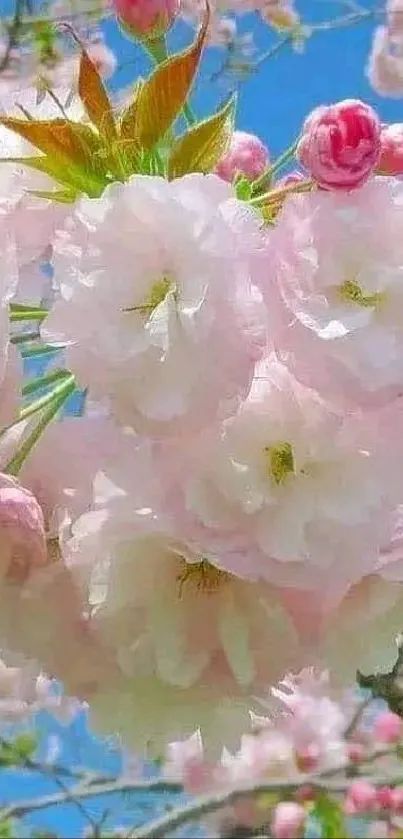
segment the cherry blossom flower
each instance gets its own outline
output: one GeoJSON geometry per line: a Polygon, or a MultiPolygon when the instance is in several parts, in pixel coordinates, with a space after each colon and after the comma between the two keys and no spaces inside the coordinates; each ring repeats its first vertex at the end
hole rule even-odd
{"type": "Polygon", "coordinates": [[[56,280],[60,285],[60,297],[42,328],[42,335],[49,343],[67,342],[67,364],[95,398],[108,398],[115,415],[138,431],[155,434],[197,428],[219,415],[233,413],[240,398],[248,392],[255,364],[266,339],[264,312],[258,291],[252,283],[263,268],[264,245],[257,216],[232,197],[231,188],[216,176],[190,175],[169,183],[160,178],[135,176],[127,184],[110,186],[99,201],[82,200],[73,222],[54,242],[56,280]]]}
{"type": "Polygon", "coordinates": [[[372,424],[368,419],[346,416],[334,410],[312,390],[301,387],[282,365],[271,358],[258,366],[250,394],[235,416],[199,438],[197,450],[175,447],[172,457],[178,468],[169,500],[184,538],[197,541],[209,558],[219,566],[246,578],[260,576],[275,584],[320,590],[323,602],[344,592],[351,583],[375,568],[381,547],[390,537],[394,527],[393,514],[401,488],[399,470],[378,438],[382,433],[379,417],[372,424]]]}
{"type": "MultiPolygon", "coordinates": [[[[148,508],[137,509],[130,496],[114,495],[107,503],[82,516],[73,527],[73,537],[63,544],[64,561],[83,590],[83,598],[88,599],[91,615],[90,627],[108,650],[114,650],[115,660],[121,669],[121,685],[104,686],[87,697],[95,717],[113,686],[120,709],[124,713],[129,687],[133,694],[132,713],[137,716],[136,705],[152,686],[157,696],[153,704],[156,709],[161,697],[170,696],[170,711],[166,726],[159,723],[152,735],[166,741],[170,733],[182,737],[192,733],[198,724],[211,747],[211,731],[218,714],[217,701],[234,700],[245,726],[245,711],[254,705],[253,697],[261,693],[268,681],[279,676],[285,666],[299,661],[294,631],[274,586],[243,581],[214,567],[205,559],[192,553],[187,546],[166,538],[159,530],[158,518],[153,524],[148,508]],[[122,701],[118,700],[118,690],[122,691],[122,701]]],[[[141,745],[156,723],[150,718],[142,732],[143,721],[133,732],[131,742],[141,745]]],[[[228,728],[232,740],[243,731],[228,719],[228,728]]]]}
{"type": "Polygon", "coordinates": [[[401,326],[402,276],[403,184],[395,178],[376,177],[361,189],[347,195],[321,191],[289,197],[279,218],[271,242],[272,283],[268,274],[264,294],[272,313],[271,329],[278,331],[276,345],[292,372],[302,381],[322,394],[347,406],[376,407],[389,402],[401,393],[403,381],[403,334],[401,326]]]}
{"type": "Polygon", "coordinates": [[[400,98],[403,94],[403,33],[397,38],[390,35],[386,26],[376,27],[373,37],[372,47],[367,68],[367,74],[370,84],[378,94],[394,98],[400,98]]]}

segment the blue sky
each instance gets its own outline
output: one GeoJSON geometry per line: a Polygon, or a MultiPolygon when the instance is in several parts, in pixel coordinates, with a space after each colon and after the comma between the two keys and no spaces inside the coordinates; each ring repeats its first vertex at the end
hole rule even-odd
{"type": "MultiPolygon", "coordinates": [[[[372,23],[361,23],[349,29],[339,29],[313,36],[307,43],[304,53],[300,55],[287,48],[263,65],[257,75],[253,75],[239,87],[238,127],[257,134],[267,142],[273,158],[293,142],[306,115],[316,105],[349,97],[361,98],[376,107],[384,122],[403,121],[403,101],[382,99],[375,95],[367,82],[364,71],[371,43],[372,23]]],[[[47,735],[57,733],[63,740],[63,759],[69,763],[85,763],[91,767],[111,771],[118,768],[119,761],[115,751],[88,734],[84,717],[80,717],[69,729],[62,729],[52,720],[42,721],[47,735]]],[[[104,29],[108,43],[116,51],[119,63],[123,66],[111,83],[114,88],[128,85],[138,74],[146,74],[149,63],[143,52],[121,34],[112,22],[108,22],[104,29]]],[[[210,50],[204,62],[194,97],[194,107],[199,116],[205,115],[225,97],[233,84],[231,80],[225,84],[209,82],[209,77],[222,60],[222,51],[210,50]]],[[[5,803],[15,798],[24,798],[50,791],[50,783],[39,778],[25,777],[19,773],[3,772],[0,776],[0,800],[5,803]]],[[[31,822],[38,826],[56,829],[60,836],[78,835],[83,819],[74,807],[67,806],[62,809],[45,811],[31,822]]],[[[342,5],[326,0],[306,0],[298,6],[305,19],[314,22],[343,13],[342,5]]],[[[266,50],[275,39],[263,25],[255,25],[256,41],[261,50],[266,50]]],[[[190,29],[181,24],[169,38],[173,48],[184,44],[190,38],[190,29]]],[[[122,820],[133,821],[133,808],[121,803],[122,820]]],[[[0,0],[0,8],[8,11],[12,6],[12,0],[0,0]]],[[[251,18],[244,18],[240,28],[246,30],[251,27],[251,18]]],[[[97,801],[95,810],[100,816],[106,802],[97,801]]],[[[154,801],[152,810],[158,805],[154,801]]],[[[372,4],[367,0],[367,8],[372,4]]]]}

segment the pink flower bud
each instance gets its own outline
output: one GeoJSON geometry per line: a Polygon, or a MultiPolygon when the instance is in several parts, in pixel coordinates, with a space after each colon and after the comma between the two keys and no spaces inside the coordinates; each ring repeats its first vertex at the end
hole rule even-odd
{"type": "Polygon", "coordinates": [[[392,808],[393,804],[393,798],[392,791],[391,787],[385,786],[377,789],[376,799],[378,806],[384,810],[388,810],[392,808]]]}
{"type": "Polygon", "coordinates": [[[302,749],[298,750],[296,754],[296,760],[297,766],[300,772],[310,773],[315,771],[318,766],[320,758],[320,752],[319,747],[315,744],[311,744],[302,749]]]}
{"type": "Polygon", "coordinates": [[[275,184],[276,188],[281,188],[293,185],[293,184],[297,184],[306,179],[302,173],[297,170],[294,170],[289,173],[278,180],[275,184]]]}
{"type": "Polygon", "coordinates": [[[382,127],[381,136],[381,154],[379,162],[378,169],[383,175],[403,175],[403,123],[397,123],[382,127]]]}
{"type": "Polygon", "coordinates": [[[345,806],[345,812],[350,815],[366,812],[372,812],[377,809],[377,790],[374,785],[364,780],[356,780],[352,782],[346,797],[345,806]]]}
{"type": "Polygon", "coordinates": [[[360,763],[364,755],[365,750],[363,744],[356,742],[352,742],[348,744],[348,757],[350,761],[354,764],[360,763]]]}
{"type": "Polygon", "coordinates": [[[378,716],[375,722],[373,733],[374,739],[382,743],[388,743],[392,744],[398,742],[402,737],[402,721],[399,716],[389,711],[385,711],[378,716]]]}
{"type": "Polygon", "coordinates": [[[305,811],[302,805],[289,801],[291,802],[280,802],[275,809],[271,829],[274,839],[297,839],[302,836],[305,822],[305,811]]]}
{"type": "Polygon", "coordinates": [[[391,790],[391,808],[393,812],[400,816],[403,815],[403,787],[397,787],[391,790]]]}
{"type": "Polygon", "coordinates": [[[219,162],[216,167],[216,173],[225,181],[232,182],[237,173],[241,174],[250,181],[254,180],[262,174],[269,164],[269,155],[266,146],[254,135],[240,131],[235,131],[232,136],[230,147],[227,153],[219,162]]]}
{"type": "Polygon", "coordinates": [[[14,478],[0,473],[0,577],[10,582],[22,584],[27,579],[32,568],[46,564],[47,559],[46,542],[43,515],[40,506],[31,492],[21,486],[14,478]]]}
{"type": "Polygon", "coordinates": [[[171,27],[180,11],[180,0],[111,0],[112,6],[121,25],[130,35],[139,39],[150,40],[154,40],[164,35],[171,27]]]}
{"type": "Polygon", "coordinates": [[[373,172],[379,160],[381,145],[380,137],[381,131],[381,123],[375,111],[369,106],[359,100],[348,99],[334,105],[315,108],[305,122],[296,153],[297,158],[322,188],[333,190],[348,190],[356,188],[364,184],[373,172]]]}

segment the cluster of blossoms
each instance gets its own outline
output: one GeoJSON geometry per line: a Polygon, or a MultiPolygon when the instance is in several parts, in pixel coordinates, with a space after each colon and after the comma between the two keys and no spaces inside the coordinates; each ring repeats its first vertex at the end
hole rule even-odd
{"type": "Polygon", "coordinates": [[[301,839],[307,827],[319,827],[322,835],[331,836],[331,825],[325,821],[330,812],[333,821],[332,828],[341,836],[394,837],[400,835],[403,812],[403,792],[401,766],[403,727],[401,717],[380,708],[373,712],[366,702],[361,705],[351,692],[334,690],[327,673],[306,669],[297,676],[287,675],[277,688],[272,688],[272,695],[266,707],[269,717],[255,717],[253,730],[241,738],[240,746],[233,754],[225,748],[218,760],[207,759],[199,731],[186,740],[171,743],[167,749],[164,774],[168,781],[177,781],[192,796],[212,796],[211,811],[206,824],[210,835],[222,837],[235,836],[269,835],[276,839],[301,839]],[[221,799],[219,808],[213,804],[217,798],[221,799]],[[325,797],[326,782],[330,788],[325,797]],[[356,818],[361,826],[358,834],[356,818]]]}
{"type": "MultiPolygon", "coordinates": [[[[94,67],[84,53],[79,103],[61,90],[39,104],[44,123],[3,117],[0,137],[5,157],[30,158],[31,166],[2,163],[0,171],[0,221],[2,246],[0,360],[0,640],[3,648],[39,662],[46,674],[62,680],[69,694],[89,703],[92,723],[99,732],[115,728],[133,748],[185,737],[200,729],[206,751],[234,746],[269,684],[309,664],[330,667],[341,684],[350,684],[357,667],[367,673],[394,660],[394,636],[402,630],[403,580],[403,440],[400,432],[403,410],[403,183],[400,177],[401,147],[371,108],[353,99],[314,111],[304,124],[296,152],[301,170],[280,181],[262,142],[239,131],[228,136],[223,157],[201,167],[202,153],[177,176],[173,165],[185,165],[177,150],[164,170],[165,145],[152,157],[158,109],[143,106],[154,85],[141,84],[135,106],[114,122],[94,67]],[[48,150],[76,153],[77,137],[80,152],[88,143],[95,152],[61,172],[62,188],[52,201],[52,173],[61,174],[48,150]],[[32,358],[49,360],[43,378],[21,383],[21,354],[26,368],[32,358]],[[82,398],[77,414],[49,424],[78,385],[82,398]],[[118,128],[128,150],[114,178],[118,128]],[[64,101],[65,123],[56,104],[64,101]]],[[[178,70],[162,100],[165,117],[175,81],[184,77],[178,70]]],[[[169,60],[157,70],[160,91],[169,60]]],[[[197,126],[179,142],[196,142],[197,126]]],[[[187,75],[192,51],[184,52],[187,75]]],[[[221,112],[221,131],[229,131],[221,112]]]]}

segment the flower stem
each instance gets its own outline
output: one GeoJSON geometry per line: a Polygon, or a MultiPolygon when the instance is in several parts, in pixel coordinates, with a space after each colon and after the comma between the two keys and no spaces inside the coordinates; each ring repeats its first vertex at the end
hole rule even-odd
{"type": "Polygon", "coordinates": [[[293,144],[284,151],[275,161],[272,165],[268,167],[256,181],[252,185],[252,192],[256,193],[260,187],[268,181],[270,182],[274,174],[288,162],[294,155],[298,144],[298,139],[293,144]]]}
{"type": "MultiPolygon", "coordinates": [[[[20,470],[31,451],[49,424],[56,415],[67,400],[72,394],[76,387],[74,376],[70,374],[69,378],[54,390],[48,399],[49,403],[40,420],[33,430],[25,439],[13,457],[4,468],[4,472],[14,476],[18,476],[20,470]]],[[[34,405],[38,405],[42,400],[38,400],[34,405]]],[[[40,410],[37,406],[35,410],[40,410]]],[[[21,415],[19,419],[24,419],[21,415]]]]}

